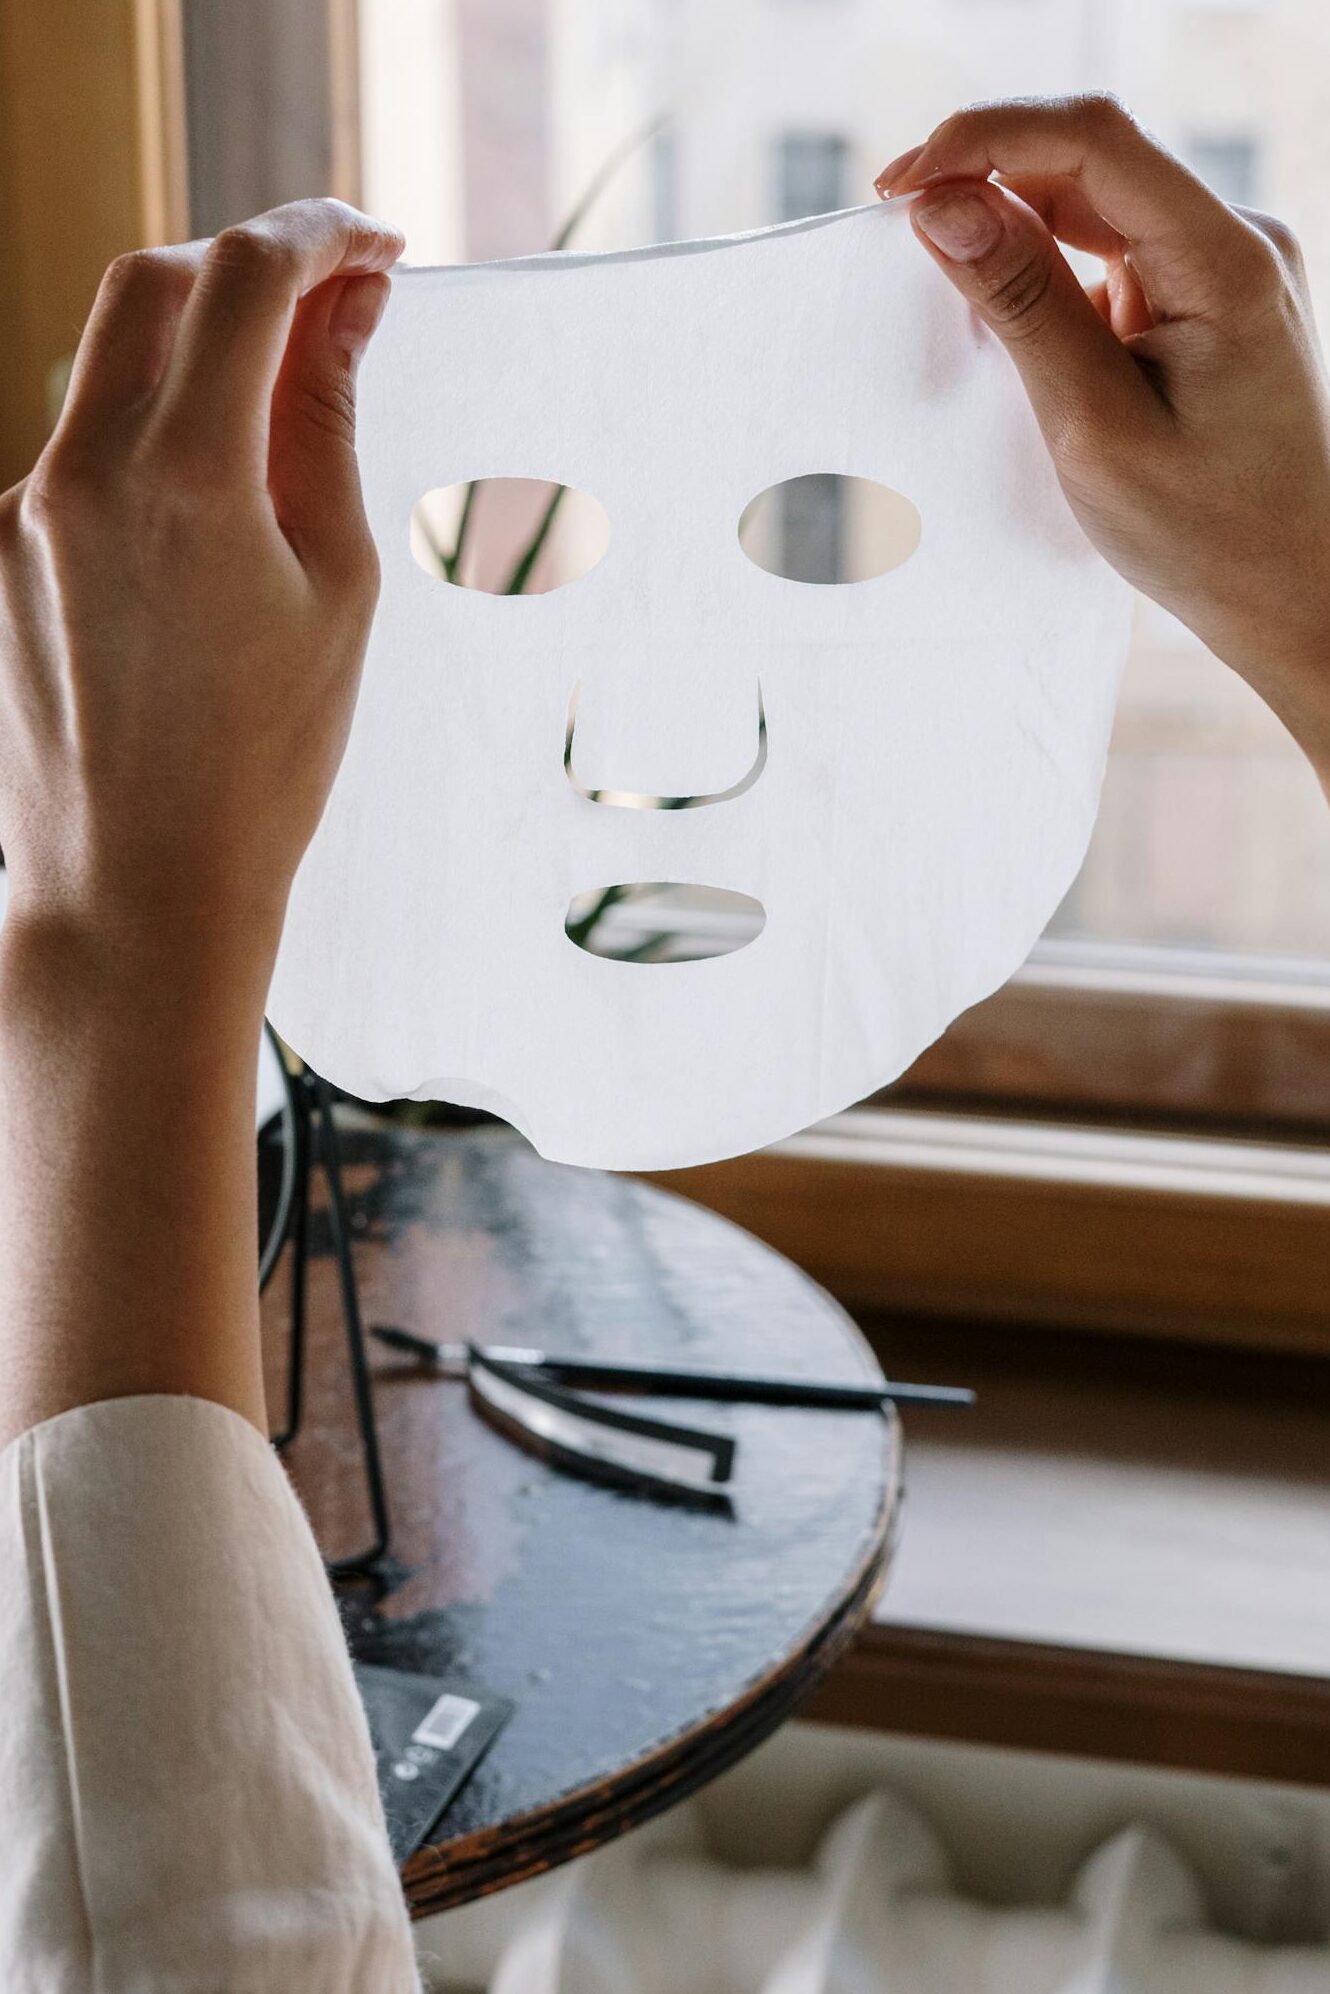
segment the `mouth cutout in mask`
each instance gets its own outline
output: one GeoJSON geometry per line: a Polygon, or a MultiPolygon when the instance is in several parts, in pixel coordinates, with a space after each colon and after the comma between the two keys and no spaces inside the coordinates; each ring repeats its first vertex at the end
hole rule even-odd
{"type": "Polygon", "coordinates": [[[400,274],[360,378],[359,461],[384,580],[345,764],[295,885],[270,1005],[276,1029],[325,1076],[363,1098],[431,1097],[494,1110],[554,1159],[621,1169],[686,1165],[763,1145],[859,1099],[899,1074],[954,1018],[1018,968],[1076,875],[1093,825],[1125,640],[1129,593],[1089,547],[1063,500],[1011,363],[915,242],[901,203],[715,243],[400,274]],[[411,520],[421,496],[479,479],[549,479],[595,501],[598,558],[564,548],[565,586],[530,596],[456,586],[412,557],[411,520]]]}

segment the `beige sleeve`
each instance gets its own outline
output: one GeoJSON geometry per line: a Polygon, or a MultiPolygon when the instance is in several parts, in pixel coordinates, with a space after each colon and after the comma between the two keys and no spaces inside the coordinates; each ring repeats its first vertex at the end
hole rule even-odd
{"type": "Polygon", "coordinates": [[[7,1994],[412,1994],[417,1987],[410,1931],[383,1823],[367,1729],[329,1587],[308,1523],[272,1450],[245,1420],[214,1403],[168,1396],[115,1399],[70,1411],[25,1434],[0,1453],[0,1985],[7,1994]]]}

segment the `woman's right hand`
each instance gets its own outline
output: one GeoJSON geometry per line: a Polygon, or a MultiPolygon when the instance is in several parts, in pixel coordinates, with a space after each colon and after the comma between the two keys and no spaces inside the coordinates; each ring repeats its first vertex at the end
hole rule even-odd
{"type": "Polygon", "coordinates": [[[879,176],[882,195],[917,194],[911,221],[936,262],[1006,346],[1021,375],[1069,502],[1090,539],[1128,580],[1180,618],[1263,695],[1330,783],[1330,403],[1299,249],[1288,228],[1267,216],[1229,207],[1108,98],[985,104],[956,114],[879,176]],[[1105,259],[1107,283],[1087,294],[1058,247],[1059,240],[1105,259]]]}
{"type": "Polygon", "coordinates": [[[213,989],[235,982],[256,1032],[291,878],[323,808],[347,736],[377,587],[377,561],[363,513],[354,447],[355,367],[379,319],[402,240],[398,232],[333,200],[289,204],[204,242],[132,254],[111,267],[81,341],[61,422],[28,479],[0,499],[0,832],[13,890],[8,934],[22,918],[96,940],[121,960],[148,940],[169,977],[187,971],[193,949],[213,989]]]}

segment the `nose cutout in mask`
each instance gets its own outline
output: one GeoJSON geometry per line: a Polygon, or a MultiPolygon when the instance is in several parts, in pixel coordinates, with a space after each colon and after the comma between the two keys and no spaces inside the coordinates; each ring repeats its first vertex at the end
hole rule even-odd
{"type": "Polygon", "coordinates": [[[603,558],[610,540],[610,522],[603,506],[588,492],[546,480],[521,477],[487,477],[429,490],[417,502],[410,515],[409,542],[414,561],[432,578],[498,596],[537,595],[563,588],[587,575],[603,558]]]}
{"type": "Polygon", "coordinates": [[[730,801],[742,796],[756,784],[765,769],[768,750],[767,726],[760,683],[758,689],[758,714],[756,750],[752,764],[740,779],[725,789],[709,793],[668,795],[586,785],[578,777],[573,759],[576,718],[581,688],[580,682],[571,695],[566,726],[564,760],[565,775],[576,793],[585,800],[614,807],[637,809],[681,810],[701,808],[730,801]]]}
{"type": "Polygon", "coordinates": [[[755,565],[782,579],[807,584],[847,585],[875,579],[903,565],[915,553],[922,537],[922,519],[916,506],[903,494],[873,479],[832,473],[811,473],[787,479],[758,493],[743,510],[737,530],[741,549],[755,565]]]}

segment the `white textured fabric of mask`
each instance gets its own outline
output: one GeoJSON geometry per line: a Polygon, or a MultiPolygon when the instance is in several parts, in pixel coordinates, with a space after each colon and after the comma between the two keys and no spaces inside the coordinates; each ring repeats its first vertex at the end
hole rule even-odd
{"type": "Polygon", "coordinates": [[[673,1167],[751,1149],[842,1108],[898,1075],[954,1018],[1018,968],[1078,871],[1094,820],[1126,635],[1129,595],[1073,522],[1010,361],[921,251],[899,202],[719,242],[401,274],[361,376],[359,446],[369,519],[382,557],[383,589],[345,764],[295,886],[270,1004],[277,1030],[328,1079],[365,1098],[440,1098],[495,1110],[554,1159],[615,1168],[673,1167]],[[425,574],[408,549],[411,510],[425,493],[471,479],[546,478],[590,494],[609,515],[608,552],[583,579],[539,597],[490,596],[425,574]],[[872,579],[823,587],[765,571],[741,548],[737,526],[750,500],[784,481],[819,473],[874,481],[911,502],[922,528],[911,558],[872,579]],[[681,963],[610,960],[577,946],[565,929],[570,906],[590,889],[657,881],[724,889],[760,904],[761,932],[731,953],[681,963]],[[686,808],[624,807],[624,798],[687,800],[686,808]]]}

